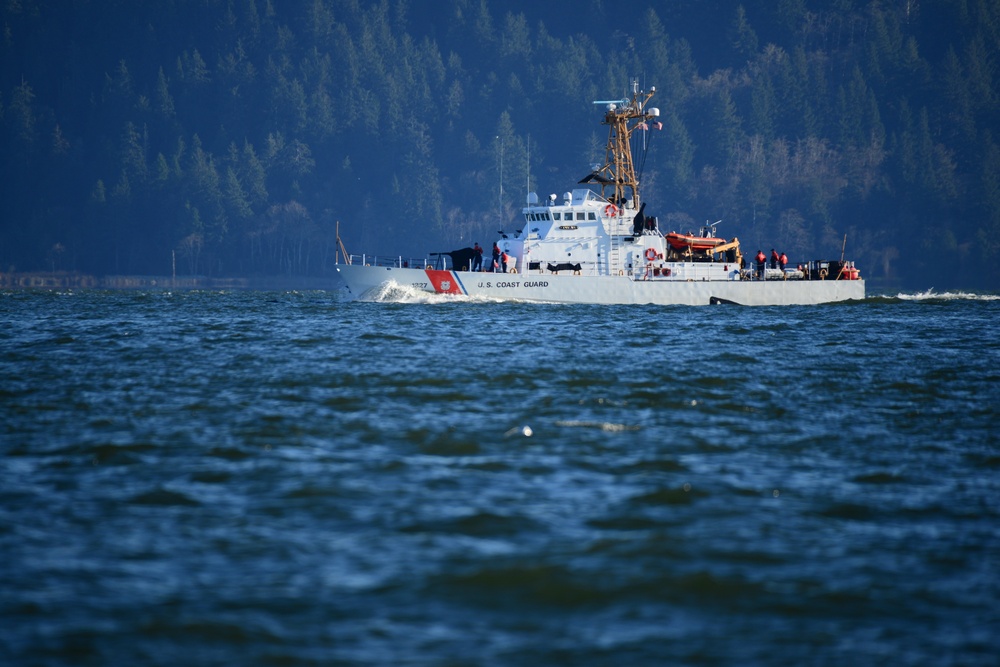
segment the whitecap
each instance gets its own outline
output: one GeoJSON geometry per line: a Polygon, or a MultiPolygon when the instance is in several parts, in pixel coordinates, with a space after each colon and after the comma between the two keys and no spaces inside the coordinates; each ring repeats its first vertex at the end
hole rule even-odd
{"type": "Polygon", "coordinates": [[[607,422],[574,420],[561,420],[556,422],[556,426],[588,428],[595,428],[607,432],[637,431],[641,428],[636,425],[631,425],[607,422]]]}
{"type": "Polygon", "coordinates": [[[949,291],[940,293],[936,292],[932,288],[923,292],[911,293],[898,293],[895,298],[911,301],[938,300],[959,300],[982,301],[995,301],[1000,300],[1000,294],[982,294],[971,292],[958,291],[954,292],[949,291]]]}

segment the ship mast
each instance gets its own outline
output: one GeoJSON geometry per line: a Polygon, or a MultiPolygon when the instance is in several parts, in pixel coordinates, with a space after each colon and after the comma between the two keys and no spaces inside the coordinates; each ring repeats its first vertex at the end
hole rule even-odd
{"type": "Polygon", "coordinates": [[[601,186],[601,196],[622,207],[627,200],[631,199],[635,208],[639,206],[639,185],[636,175],[630,141],[632,133],[637,129],[647,129],[646,122],[653,120],[659,116],[659,108],[646,108],[646,104],[656,91],[653,86],[648,93],[638,90],[638,84],[634,81],[632,99],[595,101],[594,104],[607,104],[607,109],[603,124],[610,126],[604,165],[595,172],[596,180],[601,186]]]}

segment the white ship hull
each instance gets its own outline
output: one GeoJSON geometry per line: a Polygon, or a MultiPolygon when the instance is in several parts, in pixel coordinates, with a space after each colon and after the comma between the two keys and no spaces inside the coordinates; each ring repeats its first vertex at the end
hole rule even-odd
{"type": "Polygon", "coordinates": [[[551,274],[512,274],[354,265],[339,265],[337,269],[355,299],[373,298],[393,284],[403,288],[434,294],[448,294],[490,299],[556,303],[601,304],[708,305],[718,303],[730,303],[749,306],[812,305],[865,298],[865,282],[861,280],[708,280],[635,279],[631,276],[590,276],[567,273],[551,274]]]}

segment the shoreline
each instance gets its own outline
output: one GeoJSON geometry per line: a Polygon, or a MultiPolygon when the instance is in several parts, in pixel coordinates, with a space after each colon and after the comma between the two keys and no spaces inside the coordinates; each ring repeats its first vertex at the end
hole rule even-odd
{"type": "Polygon", "coordinates": [[[0,289],[16,290],[21,289],[140,289],[183,290],[206,289],[257,290],[286,289],[327,290],[341,288],[339,277],[322,278],[299,276],[238,276],[220,277],[198,276],[116,275],[97,276],[72,272],[14,272],[0,274],[0,289]]]}

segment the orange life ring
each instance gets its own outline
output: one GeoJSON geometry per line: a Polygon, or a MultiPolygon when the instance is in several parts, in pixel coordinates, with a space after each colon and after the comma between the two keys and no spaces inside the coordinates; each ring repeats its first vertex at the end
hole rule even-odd
{"type": "Polygon", "coordinates": [[[616,217],[618,214],[618,208],[613,204],[609,204],[604,208],[604,213],[606,217],[616,217]]]}
{"type": "Polygon", "coordinates": [[[653,248],[648,248],[645,252],[645,258],[649,261],[654,261],[657,257],[657,251],[653,248]]]}

